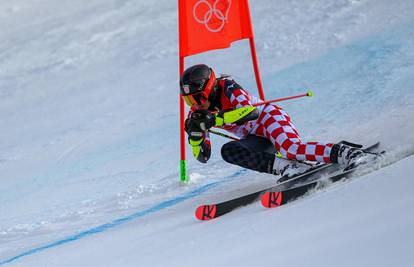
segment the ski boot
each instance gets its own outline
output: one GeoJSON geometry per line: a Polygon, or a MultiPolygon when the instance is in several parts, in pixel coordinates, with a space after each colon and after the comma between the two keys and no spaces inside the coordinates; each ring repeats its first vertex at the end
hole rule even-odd
{"type": "Polygon", "coordinates": [[[345,144],[339,143],[332,146],[330,157],[332,163],[336,163],[343,167],[347,170],[354,168],[362,164],[365,164],[376,159],[374,158],[378,158],[376,153],[369,153],[365,151],[359,147],[355,147],[345,144]]]}
{"type": "Polygon", "coordinates": [[[306,162],[300,162],[296,160],[289,160],[282,158],[280,158],[276,157],[274,161],[273,168],[273,174],[282,176],[277,180],[277,184],[291,179],[297,176],[306,172],[311,169],[313,165],[305,163],[306,162]]]}

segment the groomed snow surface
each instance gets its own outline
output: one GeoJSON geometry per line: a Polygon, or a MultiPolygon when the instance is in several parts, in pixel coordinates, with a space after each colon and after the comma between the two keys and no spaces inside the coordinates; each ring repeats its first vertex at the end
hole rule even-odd
{"type": "MultiPolygon", "coordinates": [[[[249,0],[263,84],[268,99],[292,95],[312,89],[316,97],[281,103],[292,117],[304,140],[330,142],[344,139],[369,144],[377,140],[387,152],[386,160],[396,163],[356,179],[332,185],[326,189],[277,209],[266,210],[256,203],[209,222],[199,222],[193,217],[197,205],[224,200],[271,185],[276,178],[225,164],[220,157],[220,148],[227,140],[213,136],[213,157],[208,164],[199,164],[188,154],[188,171],[192,180],[186,185],[179,184],[178,62],[177,1],[106,0],[72,1],[32,0],[1,0],[0,9],[0,265],[13,266],[302,266],[413,266],[414,258],[414,194],[414,134],[414,1],[356,0],[279,0],[249,0]]],[[[243,86],[255,93],[256,89],[247,41],[239,41],[229,49],[214,51],[186,59],[186,65],[202,62],[213,66],[218,73],[229,73],[243,86]]]]}

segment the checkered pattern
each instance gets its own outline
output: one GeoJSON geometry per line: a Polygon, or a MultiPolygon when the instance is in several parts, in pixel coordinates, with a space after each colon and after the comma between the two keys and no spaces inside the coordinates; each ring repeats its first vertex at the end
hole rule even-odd
{"type": "MultiPolygon", "coordinates": [[[[248,92],[243,89],[235,89],[231,91],[230,102],[233,110],[234,109],[246,106],[250,106],[256,103],[261,102],[261,100],[253,96],[248,92]]],[[[223,125],[223,129],[234,134],[239,137],[243,138],[250,134],[253,128],[257,121],[251,121],[241,125],[232,124],[230,125],[223,125]]],[[[263,106],[258,106],[259,111],[263,110],[263,106]]],[[[231,85],[233,83],[230,83],[230,87],[231,85]]]]}
{"type": "Polygon", "coordinates": [[[247,91],[240,89],[235,89],[237,90],[233,90],[230,99],[231,104],[236,108],[238,108],[251,105],[250,98],[251,100],[251,95],[247,91]]]}
{"type": "Polygon", "coordinates": [[[302,142],[298,132],[294,126],[288,114],[281,108],[271,105],[267,105],[258,119],[256,125],[251,133],[256,135],[265,137],[271,141],[284,158],[290,159],[314,161],[329,163],[330,161],[330,154],[333,143],[326,144],[315,142],[302,142]]]}
{"type": "MultiPolygon", "coordinates": [[[[273,105],[261,105],[256,107],[261,114],[257,120],[247,122],[242,125],[224,125],[222,128],[230,132],[243,139],[250,134],[264,137],[272,142],[276,150],[280,152],[283,157],[289,159],[316,161],[326,163],[330,163],[330,154],[333,143],[326,144],[315,142],[302,142],[299,134],[292,122],[288,114],[281,108],[273,105]]],[[[226,91],[232,94],[225,97],[227,99],[221,99],[222,104],[226,102],[226,108],[233,109],[252,105],[261,102],[261,100],[253,96],[248,92],[243,89],[233,81],[226,83],[226,91]]],[[[254,162],[253,166],[260,166],[255,169],[259,171],[264,169],[257,160],[264,160],[258,153],[250,154],[254,156],[242,155],[240,159],[236,159],[237,155],[231,155],[226,152],[222,157],[230,162],[242,162],[242,164],[236,164],[244,167],[249,166],[250,162],[254,162]]],[[[247,153],[247,148],[231,148],[233,154],[242,153],[247,153]]],[[[228,146],[226,151],[230,151],[228,146]]],[[[205,139],[209,140],[208,135],[205,139]]]]}
{"type": "MultiPolygon", "coordinates": [[[[333,145],[331,142],[327,144],[315,142],[302,142],[299,134],[292,122],[290,117],[282,108],[272,105],[263,105],[258,107],[261,114],[257,120],[248,122],[242,125],[227,125],[223,126],[224,129],[242,138],[246,137],[248,134],[252,134],[265,137],[271,141],[284,158],[300,160],[316,161],[326,163],[330,163],[330,152],[333,145]]],[[[232,92],[230,100],[233,107],[238,108],[260,102],[260,100],[252,96],[243,89],[237,89],[232,92]]]]}

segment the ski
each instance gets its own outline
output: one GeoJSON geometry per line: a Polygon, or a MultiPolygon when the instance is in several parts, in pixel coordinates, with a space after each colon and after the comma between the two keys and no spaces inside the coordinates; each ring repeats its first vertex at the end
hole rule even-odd
{"type": "Polygon", "coordinates": [[[221,216],[232,211],[237,208],[243,206],[250,204],[254,202],[258,199],[260,195],[267,191],[276,189],[281,190],[288,188],[297,186],[307,181],[306,177],[307,178],[311,177],[321,171],[323,172],[328,170],[328,168],[333,164],[320,164],[311,169],[310,171],[278,184],[258,191],[247,195],[243,195],[230,200],[214,204],[204,205],[199,206],[196,210],[195,214],[198,219],[204,221],[213,219],[221,216]]]}
{"type": "Polygon", "coordinates": [[[198,219],[204,221],[213,219],[221,216],[232,211],[237,208],[243,206],[250,204],[254,202],[258,199],[260,195],[267,191],[274,189],[282,190],[287,188],[294,187],[306,182],[312,177],[316,175],[327,172],[334,164],[320,164],[317,165],[307,172],[296,176],[288,180],[273,186],[258,191],[247,195],[243,195],[230,200],[214,204],[204,205],[199,206],[196,210],[195,214],[198,219]]]}
{"type": "MultiPolygon", "coordinates": [[[[271,190],[264,193],[261,197],[261,202],[264,207],[269,208],[273,208],[281,206],[289,202],[294,200],[307,194],[316,188],[321,188],[326,187],[326,185],[351,178],[353,173],[358,170],[362,170],[368,166],[372,166],[368,163],[348,169],[339,170],[331,174],[327,177],[321,177],[315,180],[309,180],[301,185],[296,186],[289,188],[285,190],[271,190]]],[[[383,155],[386,151],[374,154],[383,155]]],[[[368,151],[372,150],[372,146],[366,149],[368,151]]],[[[365,174],[369,172],[365,172],[365,174]]]]}
{"type": "Polygon", "coordinates": [[[270,191],[264,192],[261,197],[261,202],[264,207],[269,208],[273,208],[281,206],[298,198],[305,196],[313,190],[319,186],[321,190],[327,184],[334,183],[345,179],[350,178],[352,173],[359,169],[358,167],[344,171],[339,171],[333,174],[328,177],[322,179],[318,179],[295,187],[284,190],[280,190],[270,191]]]}
{"type": "MultiPolygon", "coordinates": [[[[226,201],[214,204],[201,205],[196,209],[195,214],[196,218],[203,221],[211,220],[226,214],[240,207],[248,205],[258,200],[260,196],[269,191],[276,192],[285,192],[286,197],[282,198],[289,202],[289,196],[296,194],[300,191],[300,187],[318,180],[322,176],[332,172],[332,168],[338,166],[334,164],[319,164],[306,173],[293,177],[288,180],[273,186],[257,191],[253,193],[234,198],[226,201]],[[296,193],[292,193],[288,190],[294,188],[298,188],[296,193]]],[[[378,147],[380,143],[378,142],[366,148],[365,150],[369,151],[378,147]]],[[[339,168],[335,168],[335,171],[339,168]]]]}

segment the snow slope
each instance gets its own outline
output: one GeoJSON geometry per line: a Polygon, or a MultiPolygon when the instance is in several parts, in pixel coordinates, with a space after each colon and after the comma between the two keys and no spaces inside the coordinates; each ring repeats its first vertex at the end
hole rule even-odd
{"type": "Polygon", "coordinates": [[[267,211],[255,205],[240,209],[220,220],[206,223],[195,222],[190,211],[195,205],[189,202],[136,222],[132,222],[116,230],[111,230],[105,234],[88,237],[81,241],[55,247],[39,254],[23,258],[10,266],[228,266],[232,265],[249,266],[273,265],[306,266],[412,266],[413,257],[414,234],[411,230],[414,221],[414,217],[410,211],[414,203],[411,191],[406,189],[412,186],[412,179],[407,173],[412,172],[413,156],[391,167],[344,185],[339,185],[327,191],[293,203],[278,210],[267,211]],[[393,180],[398,180],[391,192],[389,182],[393,180]]]}
{"type": "MultiPolygon", "coordinates": [[[[256,205],[246,207],[213,222],[201,223],[193,219],[194,208],[201,203],[220,200],[272,184],[275,178],[223,164],[218,149],[226,140],[214,137],[214,154],[209,164],[201,165],[190,158],[188,163],[192,182],[184,187],[178,183],[177,13],[175,1],[125,1],[103,0],[59,2],[48,0],[2,0],[0,7],[0,263],[21,266],[85,266],[90,265],[117,266],[227,266],[235,262],[242,266],[273,262],[298,266],[366,265],[387,266],[410,266],[413,261],[413,217],[410,212],[414,199],[411,195],[413,157],[359,179],[291,204],[279,210],[265,211],[256,205]]],[[[379,139],[393,160],[414,152],[414,77],[414,2],[410,1],[283,1],[250,1],[262,77],[268,99],[290,95],[312,88],[315,98],[282,103],[283,107],[291,114],[304,139],[330,141],[345,139],[367,143],[379,139]]],[[[203,62],[213,65],[218,72],[231,73],[245,88],[255,88],[247,43],[242,41],[234,44],[232,48],[191,57],[185,63],[203,62]]]]}

